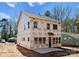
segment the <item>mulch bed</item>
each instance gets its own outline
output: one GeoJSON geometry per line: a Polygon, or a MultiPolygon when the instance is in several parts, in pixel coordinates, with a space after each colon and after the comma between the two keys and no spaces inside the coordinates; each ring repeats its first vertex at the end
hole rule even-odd
{"type": "Polygon", "coordinates": [[[17,49],[25,56],[30,57],[57,57],[66,56],[71,54],[75,54],[79,53],[79,51],[76,51],[68,49],[61,48],[59,48],[64,50],[62,51],[55,51],[43,54],[41,54],[32,50],[27,49],[21,46],[17,45],[17,49]]]}

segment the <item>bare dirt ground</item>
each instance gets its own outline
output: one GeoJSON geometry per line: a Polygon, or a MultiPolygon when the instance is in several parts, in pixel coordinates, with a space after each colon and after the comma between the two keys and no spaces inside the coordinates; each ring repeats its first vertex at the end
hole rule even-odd
{"type": "Polygon", "coordinates": [[[23,56],[32,57],[79,57],[79,47],[64,47],[64,46],[61,48],[59,48],[64,50],[62,51],[54,51],[42,54],[39,53],[32,50],[29,50],[23,47],[13,44],[8,44],[2,43],[4,44],[0,44],[0,57],[25,57],[23,56]]]}
{"type": "Polygon", "coordinates": [[[15,44],[8,44],[2,43],[4,44],[0,44],[0,57],[19,57],[24,56],[17,50],[19,49],[17,49],[15,44]]]}

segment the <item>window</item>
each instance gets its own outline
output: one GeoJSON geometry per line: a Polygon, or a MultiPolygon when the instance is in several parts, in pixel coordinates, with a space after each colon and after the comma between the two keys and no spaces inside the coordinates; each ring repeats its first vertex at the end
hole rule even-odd
{"type": "Polygon", "coordinates": [[[46,41],[46,37],[43,37],[43,42],[45,45],[46,41]]]}
{"type": "Polygon", "coordinates": [[[25,37],[24,37],[22,41],[25,41],[25,37]]]}
{"type": "Polygon", "coordinates": [[[38,42],[38,38],[36,36],[34,39],[34,43],[37,44],[38,42]]]}
{"type": "Polygon", "coordinates": [[[50,24],[47,24],[47,29],[50,29],[50,24]]]}
{"type": "Polygon", "coordinates": [[[28,21],[28,30],[30,27],[30,25],[28,21]]]}
{"type": "Polygon", "coordinates": [[[38,24],[38,22],[34,22],[34,28],[37,28],[38,24]]]}
{"type": "Polygon", "coordinates": [[[26,28],[25,23],[24,25],[24,31],[26,28]]]}
{"type": "Polygon", "coordinates": [[[59,37],[59,43],[61,43],[61,37],[59,37]]]}
{"type": "Polygon", "coordinates": [[[56,45],[58,42],[58,38],[56,36],[56,45]]]}
{"type": "Polygon", "coordinates": [[[39,41],[39,43],[42,43],[42,38],[40,36],[39,41]]]}
{"type": "Polygon", "coordinates": [[[57,30],[57,24],[54,24],[53,27],[54,30],[57,30]]]}
{"type": "Polygon", "coordinates": [[[28,36],[28,40],[29,42],[29,38],[28,36]]]}
{"type": "Polygon", "coordinates": [[[53,38],[53,44],[55,44],[55,38],[53,38]]]}

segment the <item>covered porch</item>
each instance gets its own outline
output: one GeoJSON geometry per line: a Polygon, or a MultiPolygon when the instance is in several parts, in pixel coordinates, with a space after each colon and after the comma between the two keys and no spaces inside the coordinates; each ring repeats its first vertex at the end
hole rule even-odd
{"type": "Polygon", "coordinates": [[[34,49],[43,48],[47,48],[56,47],[60,47],[61,45],[61,37],[56,36],[58,37],[53,36],[56,34],[50,33],[48,32],[47,34],[49,35],[46,37],[34,37],[32,43],[34,44],[32,45],[34,49]]]}

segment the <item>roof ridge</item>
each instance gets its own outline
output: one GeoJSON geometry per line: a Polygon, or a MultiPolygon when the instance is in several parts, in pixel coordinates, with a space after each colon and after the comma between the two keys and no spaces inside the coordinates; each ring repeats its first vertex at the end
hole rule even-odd
{"type": "Polygon", "coordinates": [[[57,20],[56,20],[53,18],[42,15],[36,14],[31,12],[21,11],[22,12],[26,14],[28,16],[37,17],[38,18],[49,19],[49,22],[51,20],[52,21],[61,22],[57,20]]]}

